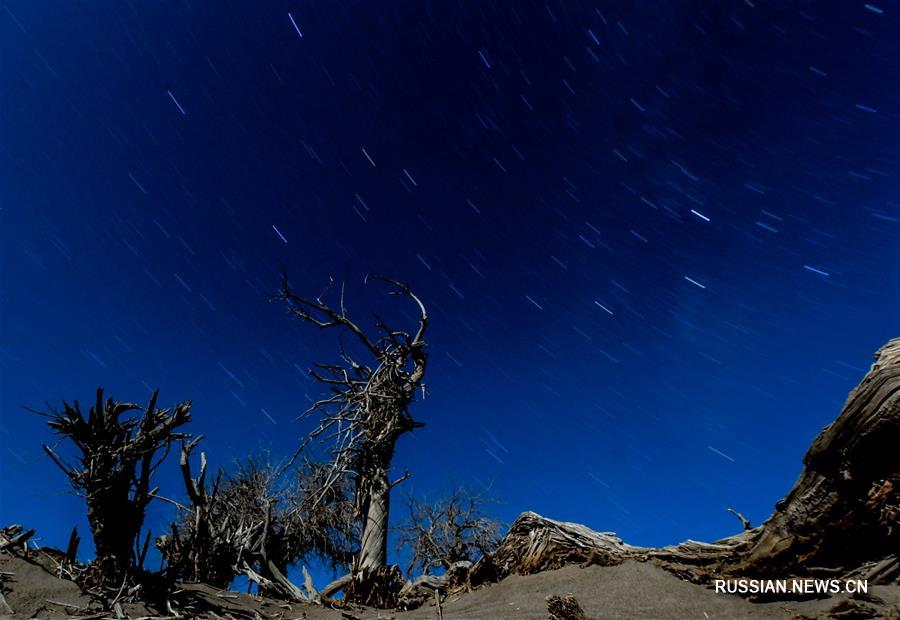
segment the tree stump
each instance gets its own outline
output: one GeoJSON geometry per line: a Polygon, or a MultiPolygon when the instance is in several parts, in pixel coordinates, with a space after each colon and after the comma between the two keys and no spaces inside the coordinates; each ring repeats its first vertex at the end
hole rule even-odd
{"type": "Polygon", "coordinates": [[[583,611],[580,605],[572,594],[569,593],[561,597],[557,595],[549,595],[545,600],[547,604],[549,616],[547,620],[590,620],[583,611]]]}

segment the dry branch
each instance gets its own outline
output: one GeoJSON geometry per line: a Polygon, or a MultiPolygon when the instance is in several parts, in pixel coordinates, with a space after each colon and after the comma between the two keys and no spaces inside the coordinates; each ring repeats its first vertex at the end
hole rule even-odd
{"type": "Polygon", "coordinates": [[[36,529],[31,529],[23,531],[23,526],[16,524],[5,527],[6,528],[0,529],[0,550],[14,550],[25,549],[28,540],[35,535],[36,529]]]}
{"type": "Polygon", "coordinates": [[[728,507],[727,512],[731,513],[741,522],[742,526],[745,531],[752,529],[750,521],[744,517],[744,515],[730,507],[728,507]]]}
{"type": "Polygon", "coordinates": [[[124,575],[140,569],[142,550],[139,537],[143,526],[145,510],[157,491],[150,485],[153,475],[168,455],[172,443],[188,436],[176,430],[190,421],[190,402],[184,402],[171,409],[157,407],[158,390],[153,393],[147,406],[139,416],[128,417],[128,413],[143,409],[136,404],[116,402],[111,398],[104,401],[102,387],[97,391],[94,405],[85,416],[76,400],[72,405],[63,401],[63,411],[52,410],[44,414],[51,430],[76,446],[77,463],[71,463],[49,445],[44,446],[45,451],[54,463],[66,474],[74,490],[85,497],[96,550],[95,572],[104,585],[117,587],[124,575]]]}
{"type": "Polygon", "coordinates": [[[341,346],[341,364],[316,364],[309,374],[326,389],[326,394],[306,411],[305,415],[319,415],[319,424],[299,447],[295,459],[310,442],[317,441],[330,445],[330,463],[316,501],[322,501],[334,487],[349,479],[354,483],[355,510],[363,525],[359,553],[352,565],[353,580],[344,591],[351,600],[389,605],[388,592],[395,589],[394,569],[387,566],[387,534],[391,483],[388,478],[397,440],[404,434],[423,425],[408,413],[416,391],[422,389],[427,360],[425,337],[429,318],[424,304],[408,286],[395,280],[374,276],[366,279],[388,284],[390,294],[409,298],[419,310],[419,318],[414,333],[390,327],[376,316],[374,335],[369,334],[350,318],[345,302],[344,285],[340,289],[338,305],[334,307],[323,299],[328,290],[314,299],[304,298],[293,292],[288,277],[284,273],[279,291],[272,298],[285,304],[294,317],[323,329],[336,328],[353,334],[368,359],[360,363],[341,346]]]}
{"type": "Polygon", "coordinates": [[[408,518],[397,528],[398,534],[398,547],[407,549],[411,555],[406,574],[420,572],[427,575],[435,568],[446,570],[460,562],[473,562],[495,550],[500,540],[500,523],[484,515],[484,505],[490,502],[483,495],[470,492],[464,488],[456,488],[448,495],[432,502],[407,496],[406,503],[408,518]]]}
{"type": "Polygon", "coordinates": [[[244,573],[258,588],[259,592],[275,598],[294,601],[316,600],[318,594],[307,573],[305,592],[286,577],[288,567],[316,556],[335,567],[348,566],[355,554],[356,523],[348,485],[334,486],[324,498],[317,495],[327,472],[324,466],[307,462],[292,470],[285,471],[265,462],[247,461],[232,475],[224,475],[220,470],[211,485],[206,482],[206,458],[201,452],[199,473],[195,478],[191,468],[192,453],[197,445],[197,439],[182,446],[181,470],[189,505],[171,529],[171,534],[158,539],[157,544],[168,564],[173,578],[188,582],[205,582],[222,588],[227,587],[237,573],[244,573]]]}

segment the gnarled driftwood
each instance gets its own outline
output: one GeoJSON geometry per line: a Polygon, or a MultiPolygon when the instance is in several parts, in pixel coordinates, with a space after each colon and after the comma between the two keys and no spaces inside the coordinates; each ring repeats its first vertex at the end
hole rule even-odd
{"type": "Polygon", "coordinates": [[[900,460],[896,446],[900,445],[900,339],[894,339],[877,352],[875,364],[850,395],[840,415],[817,436],[804,458],[804,471],[787,496],[776,504],[775,513],[761,526],[752,529],[743,518],[744,532],[712,543],[689,541],[660,549],[633,548],[612,534],[595,532],[582,525],[551,520],[527,511],[517,519],[495,553],[485,556],[470,570],[470,581],[475,584],[499,580],[510,574],[528,574],[575,563],[617,564],[628,558],[653,560],[683,577],[704,583],[714,576],[733,575],[786,576],[818,573],[866,578],[872,583],[896,583],[900,577],[898,554],[900,547],[900,460]]]}

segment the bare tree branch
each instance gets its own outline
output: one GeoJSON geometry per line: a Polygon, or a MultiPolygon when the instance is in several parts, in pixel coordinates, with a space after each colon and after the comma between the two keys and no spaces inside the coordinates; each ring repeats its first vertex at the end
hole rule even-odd
{"type": "Polygon", "coordinates": [[[436,501],[430,502],[407,495],[406,504],[409,518],[398,527],[398,546],[407,549],[411,555],[407,570],[408,575],[418,570],[428,575],[432,569],[439,568],[445,570],[460,562],[472,562],[492,552],[499,543],[501,526],[498,521],[488,518],[483,511],[485,505],[491,501],[478,494],[472,493],[461,487],[455,489],[448,495],[436,501]]]}
{"type": "Polygon", "coordinates": [[[171,409],[157,407],[158,391],[154,391],[145,409],[133,403],[119,403],[110,398],[104,402],[102,387],[97,389],[94,405],[85,416],[77,400],[71,405],[64,401],[62,411],[52,410],[43,414],[48,418],[47,424],[55,433],[70,441],[77,448],[78,462],[74,464],[67,461],[48,445],[44,445],[44,450],[55,464],[66,474],[74,490],[85,497],[88,505],[88,516],[96,548],[96,565],[102,582],[117,587],[132,569],[139,569],[146,546],[142,547],[139,540],[147,506],[156,495],[156,489],[151,487],[153,474],[167,456],[172,443],[190,436],[176,430],[190,421],[190,402],[184,402],[171,409]],[[143,414],[131,418],[125,414],[142,409],[143,414]]]}
{"type": "Polygon", "coordinates": [[[375,317],[375,336],[367,335],[361,327],[350,319],[346,304],[346,286],[341,284],[337,309],[333,309],[323,298],[328,290],[314,300],[301,297],[291,290],[287,275],[283,273],[280,290],[272,299],[284,302],[293,316],[321,328],[340,327],[352,333],[372,358],[370,364],[360,363],[349,356],[341,344],[340,353],[343,364],[316,364],[310,372],[311,377],[326,388],[327,394],[318,400],[305,412],[305,416],[318,415],[319,423],[300,445],[289,466],[313,440],[329,445],[330,462],[321,487],[310,499],[314,505],[326,497],[332,489],[348,478],[353,480],[356,511],[363,523],[360,554],[353,567],[353,584],[344,594],[361,596],[358,602],[391,601],[391,594],[375,585],[373,579],[393,584],[395,573],[386,566],[387,527],[390,489],[398,482],[390,483],[388,477],[396,443],[400,436],[423,425],[408,413],[416,391],[422,387],[427,363],[425,336],[428,324],[428,315],[424,304],[408,285],[382,276],[370,276],[365,279],[388,284],[388,295],[407,297],[417,305],[420,314],[413,337],[408,331],[391,327],[379,317],[375,317]]]}

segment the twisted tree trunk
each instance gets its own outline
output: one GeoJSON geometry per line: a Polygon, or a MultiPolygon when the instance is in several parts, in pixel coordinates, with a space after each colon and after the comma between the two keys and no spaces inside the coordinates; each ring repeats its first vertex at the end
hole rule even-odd
{"type": "Polygon", "coordinates": [[[96,560],[88,580],[98,577],[103,586],[119,588],[130,571],[140,571],[144,553],[137,548],[147,506],[155,496],[155,490],[151,488],[151,478],[165,458],[172,443],[190,436],[175,430],[190,421],[190,402],[182,403],[173,409],[157,408],[158,391],[154,391],[142,415],[131,417],[129,413],[142,408],[132,403],[119,403],[110,398],[104,401],[102,388],[98,388],[94,405],[85,417],[77,401],[70,405],[64,401],[62,411],[49,411],[47,425],[59,435],[68,439],[78,448],[78,465],[71,465],[50,446],[45,444],[44,449],[53,462],[67,475],[74,489],[85,497],[88,509],[88,517],[96,549],[96,560]]]}
{"type": "Polygon", "coordinates": [[[387,542],[391,484],[388,475],[388,470],[393,452],[392,448],[389,454],[379,453],[376,458],[369,460],[370,465],[366,469],[368,473],[359,483],[363,502],[362,510],[364,522],[360,545],[360,551],[352,571],[352,578],[345,590],[345,597],[358,603],[383,608],[394,607],[403,584],[402,575],[397,566],[389,566],[387,560],[387,542]]]}
{"type": "Polygon", "coordinates": [[[285,273],[279,293],[273,298],[287,302],[292,315],[319,328],[338,328],[350,331],[374,362],[372,367],[356,361],[341,347],[342,364],[318,364],[310,373],[315,380],[328,387],[328,394],[313,405],[305,414],[320,413],[322,417],[319,425],[301,446],[295,456],[312,440],[325,438],[335,445],[329,479],[319,492],[320,498],[325,496],[340,479],[350,475],[355,482],[356,510],[364,521],[359,553],[347,579],[340,579],[325,589],[343,587],[346,600],[381,607],[391,607],[404,583],[398,567],[387,565],[387,533],[391,486],[388,477],[396,443],[400,436],[424,425],[411,417],[408,410],[417,390],[425,391],[423,382],[427,359],[425,334],[429,320],[425,306],[406,284],[375,276],[367,278],[388,284],[392,289],[391,294],[409,297],[419,309],[420,315],[414,334],[392,328],[376,316],[376,326],[381,336],[372,339],[348,316],[342,285],[338,307],[332,308],[319,296],[314,300],[301,297],[293,293],[285,273]]]}
{"type": "Polygon", "coordinates": [[[361,546],[356,569],[360,571],[370,571],[387,565],[387,541],[390,498],[390,486],[387,471],[383,470],[375,474],[372,480],[368,481],[366,493],[367,497],[364,518],[364,526],[361,541],[361,546]]]}
{"type": "Polygon", "coordinates": [[[144,503],[136,505],[131,496],[130,479],[119,479],[97,489],[91,489],[86,492],[88,510],[87,515],[94,542],[97,561],[105,580],[109,583],[114,583],[131,568],[134,558],[134,546],[140,534],[144,518],[144,503]]]}

